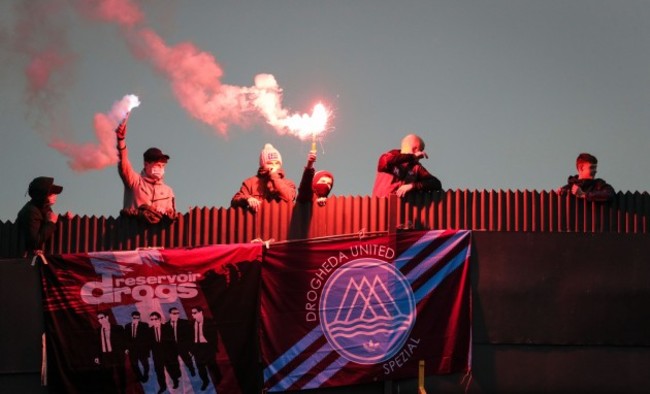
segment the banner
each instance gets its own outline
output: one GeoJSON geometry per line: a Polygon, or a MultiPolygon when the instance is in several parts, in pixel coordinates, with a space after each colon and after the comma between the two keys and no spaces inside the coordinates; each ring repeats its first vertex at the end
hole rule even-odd
{"type": "Polygon", "coordinates": [[[471,371],[471,291],[469,277],[469,264],[471,235],[469,231],[400,232],[393,236],[316,243],[304,242],[273,245],[265,253],[262,275],[261,308],[261,349],[263,364],[264,389],[273,392],[349,385],[418,376],[418,360],[425,360],[426,374],[443,374],[471,371]]]}
{"type": "Polygon", "coordinates": [[[262,250],[260,244],[236,244],[190,249],[162,250],[145,250],[47,256],[47,264],[41,264],[42,282],[48,357],[48,384],[50,392],[73,393],[160,393],[164,391],[188,393],[247,393],[260,391],[260,379],[250,373],[259,369],[259,353],[256,341],[259,291],[260,266],[262,250]]]}

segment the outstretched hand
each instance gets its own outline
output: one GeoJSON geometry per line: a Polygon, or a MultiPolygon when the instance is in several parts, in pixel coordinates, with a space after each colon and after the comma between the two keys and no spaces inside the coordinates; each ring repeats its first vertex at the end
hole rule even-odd
{"type": "Polygon", "coordinates": [[[128,112],[126,116],[123,120],[122,120],[115,130],[116,135],[118,139],[124,139],[126,138],[127,130],[127,123],[129,115],[128,112]]]}
{"type": "Polygon", "coordinates": [[[307,159],[307,167],[311,168],[316,160],[317,158],[317,152],[314,150],[310,150],[312,151],[309,151],[307,159]]]}

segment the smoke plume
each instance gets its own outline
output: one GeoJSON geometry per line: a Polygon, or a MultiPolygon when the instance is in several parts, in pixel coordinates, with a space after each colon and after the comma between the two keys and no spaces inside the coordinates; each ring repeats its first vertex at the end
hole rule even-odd
{"type": "Polygon", "coordinates": [[[147,64],[167,81],[179,105],[193,118],[208,125],[220,135],[225,135],[231,125],[247,126],[262,119],[279,134],[288,134],[303,138],[307,137],[303,126],[309,119],[309,114],[292,114],[282,106],[282,90],[272,74],[255,75],[253,86],[235,86],[222,83],[223,70],[212,54],[202,50],[189,41],[171,45],[149,26],[140,7],[132,0],[56,0],[49,2],[22,2],[17,9],[18,20],[13,36],[14,50],[27,57],[28,61],[25,70],[27,81],[27,103],[40,116],[36,126],[46,137],[49,145],[67,157],[71,168],[78,171],[103,168],[117,163],[114,130],[119,120],[113,112],[95,114],[93,124],[96,142],[79,144],[71,141],[69,122],[66,116],[67,110],[63,105],[66,91],[61,87],[71,85],[76,55],[69,50],[65,34],[65,22],[53,16],[72,4],[74,14],[86,19],[115,25],[135,59],[147,64]]]}

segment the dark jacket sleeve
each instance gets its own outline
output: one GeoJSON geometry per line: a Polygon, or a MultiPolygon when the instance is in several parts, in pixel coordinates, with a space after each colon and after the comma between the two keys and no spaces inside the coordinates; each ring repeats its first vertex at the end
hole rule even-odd
{"type": "Polygon", "coordinates": [[[419,191],[438,191],[442,189],[441,181],[437,178],[431,174],[422,166],[418,164],[416,174],[417,172],[416,181],[412,184],[414,184],[414,190],[419,191]]]}
{"type": "Polygon", "coordinates": [[[613,187],[601,179],[597,179],[594,186],[592,190],[585,192],[585,199],[588,201],[604,202],[609,201],[614,198],[615,194],[613,187]]]}
{"type": "Polygon", "coordinates": [[[298,194],[297,199],[298,202],[311,202],[313,197],[312,184],[315,172],[315,168],[312,167],[310,168],[305,167],[298,190],[298,194]]]}
{"type": "Polygon", "coordinates": [[[381,155],[378,161],[377,172],[383,172],[392,173],[392,169],[396,166],[403,163],[411,163],[415,162],[415,155],[411,154],[403,154],[398,150],[391,150],[381,155]]]}

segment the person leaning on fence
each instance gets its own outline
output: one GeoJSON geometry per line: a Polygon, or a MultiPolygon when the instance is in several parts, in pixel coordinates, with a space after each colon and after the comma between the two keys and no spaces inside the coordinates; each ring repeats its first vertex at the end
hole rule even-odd
{"type": "Polygon", "coordinates": [[[165,183],[164,178],[165,170],[169,157],[158,148],[152,147],[143,153],[144,167],[140,174],[134,170],[128,156],[128,150],[125,141],[126,137],[128,116],[120,123],[116,129],[118,156],[118,172],[124,185],[124,194],[122,214],[139,217],[147,222],[156,224],[162,220],[174,220],[176,213],[175,196],[172,188],[165,183]]]}
{"type": "Polygon", "coordinates": [[[428,172],[425,167],[420,164],[420,159],[429,157],[425,151],[425,144],[421,137],[414,134],[409,134],[402,139],[400,149],[393,149],[381,155],[378,161],[377,170],[372,196],[375,197],[386,197],[392,194],[402,197],[412,191],[442,191],[442,186],[440,180],[428,172]]]}
{"type": "Polygon", "coordinates": [[[608,202],[615,197],[615,191],[612,186],[602,179],[595,177],[597,170],[597,165],[598,161],[596,157],[588,153],[581,153],[576,160],[576,167],[579,174],[568,177],[568,183],[564,186],[558,189],[558,194],[564,195],[571,194],[579,198],[582,198],[588,201],[608,202]]]}
{"type": "Polygon", "coordinates": [[[34,253],[43,249],[46,241],[51,237],[54,232],[59,215],[53,212],[52,207],[56,202],[58,196],[62,191],[62,186],[56,185],[53,178],[41,176],[33,179],[30,183],[28,189],[28,193],[31,198],[22,208],[18,213],[16,222],[18,226],[20,236],[20,240],[24,249],[25,255],[34,253]]]}
{"type": "Polygon", "coordinates": [[[262,201],[291,202],[295,200],[296,194],[296,187],[294,182],[286,177],[282,165],[282,158],[279,151],[272,146],[271,144],[267,143],[262,150],[259,159],[259,167],[256,175],[244,180],[240,189],[231,199],[231,207],[244,207],[249,209],[254,212],[258,211],[262,201]]]}
{"type": "Polygon", "coordinates": [[[320,207],[326,204],[327,198],[333,187],[334,179],[333,175],[328,171],[316,171],[313,165],[317,158],[316,151],[313,150],[309,152],[307,159],[307,164],[304,169],[300,184],[298,190],[298,195],[296,199],[299,202],[311,202],[316,201],[320,207]]]}

